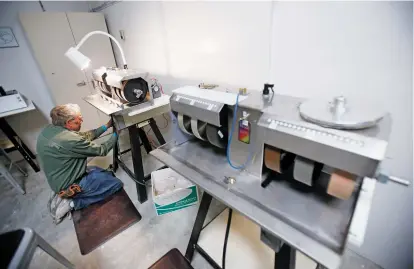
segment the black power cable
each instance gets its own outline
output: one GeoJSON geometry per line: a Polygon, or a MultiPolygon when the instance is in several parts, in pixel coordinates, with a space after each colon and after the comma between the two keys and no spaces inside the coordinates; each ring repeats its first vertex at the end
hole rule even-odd
{"type": "Polygon", "coordinates": [[[223,250],[222,257],[222,269],[225,269],[225,265],[226,253],[228,240],[230,229],[232,217],[232,210],[230,207],[229,210],[227,225],[225,234],[223,250]]]}

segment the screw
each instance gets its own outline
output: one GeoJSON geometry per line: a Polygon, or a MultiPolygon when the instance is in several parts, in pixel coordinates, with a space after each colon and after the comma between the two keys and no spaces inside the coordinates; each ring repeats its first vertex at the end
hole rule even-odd
{"type": "Polygon", "coordinates": [[[229,184],[231,185],[236,183],[236,179],[233,177],[224,177],[224,183],[229,184]]]}

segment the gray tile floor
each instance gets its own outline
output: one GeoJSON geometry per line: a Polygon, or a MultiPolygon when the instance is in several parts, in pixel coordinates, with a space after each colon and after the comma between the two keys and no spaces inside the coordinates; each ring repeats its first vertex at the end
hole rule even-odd
{"type": "MultiPolygon", "coordinates": [[[[194,206],[162,216],[157,216],[153,207],[151,194],[149,200],[143,204],[139,204],[134,183],[121,168],[116,175],[125,183],[124,188],[142,216],[142,220],[129,228],[86,256],[80,254],[79,248],[72,220],[66,219],[58,225],[53,224],[46,207],[50,192],[49,187],[42,172],[36,173],[23,163],[19,162],[30,173],[26,179],[15,170],[13,174],[26,190],[26,195],[21,195],[4,179],[0,177],[0,233],[22,227],[30,227],[79,268],[146,268],[172,248],[177,248],[184,254],[187,245],[198,207],[194,206]]],[[[30,268],[63,268],[58,263],[42,251],[38,250],[33,258],[30,268]]],[[[225,207],[215,200],[210,207],[208,221],[221,212],[225,207]]],[[[212,268],[196,253],[192,265],[197,269],[212,268]]],[[[124,158],[128,166],[131,166],[131,157],[127,155],[124,158]]],[[[145,163],[146,168],[154,164],[150,159],[145,163]]]]}

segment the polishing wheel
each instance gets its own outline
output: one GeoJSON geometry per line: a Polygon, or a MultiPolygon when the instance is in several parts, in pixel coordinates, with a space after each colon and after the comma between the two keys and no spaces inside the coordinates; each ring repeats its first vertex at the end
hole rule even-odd
{"type": "Polygon", "coordinates": [[[149,91],[148,83],[143,79],[141,78],[135,78],[137,79],[133,79],[126,81],[126,82],[123,89],[121,94],[122,99],[126,99],[124,100],[131,103],[140,103],[145,101],[147,94],[149,91]]]}
{"type": "Polygon", "coordinates": [[[328,194],[335,197],[344,200],[346,200],[350,198],[356,187],[356,176],[344,171],[325,166],[324,166],[316,182],[317,187],[328,194]]]}
{"type": "Polygon", "coordinates": [[[200,121],[196,119],[191,119],[191,128],[192,132],[198,139],[203,140],[207,140],[206,130],[207,124],[206,122],[200,121]]]}
{"type": "Polygon", "coordinates": [[[209,124],[207,124],[206,131],[208,141],[213,145],[220,148],[226,148],[227,144],[227,129],[225,128],[219,127],[209,124]]]}
{"type": "Polygon", "coordinates": [[[101,92],[105,95],[109,97],[111,97],[111,92],[107,90],[109,89],[106,88],[106,85],[102,82],[97,81],[96,84],[101,92]]]}
{"type": "Polygon", "coordinates": [[[185,115],[178,113],[178,117],[177,115],[178,120],[178,124],[181,131],[189,135],[193,135],[191,128],[191,118],[185,115]]]}

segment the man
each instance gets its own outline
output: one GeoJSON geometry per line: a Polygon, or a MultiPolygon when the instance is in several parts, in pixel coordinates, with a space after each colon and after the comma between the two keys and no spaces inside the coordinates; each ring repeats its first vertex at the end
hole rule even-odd
{"type": "MultiPolygon", "coordinates": [[[[52,119],[52,125],[48,125],[39,135],[37,143],[37,152],[44,172],[51,189],[62,198],[71,198],[73,203],[69,204],[76,210],[80,209],[104,199],[122,188],[123,183],[110,172],[97,167],[87,167],[87,157],[104,156],[113,148],[117,140],[117,136],[115,132],[103,144],[98,144],[92,141],[97,138],[112,126],[112,121],[94,130],[79,133],[83,120],[79,106],[75,104],[67,104],[54,107],[49,114],[52,119]]],[[[64,213],[65,214],[70,211],[69,206],[64,213]]]]}

